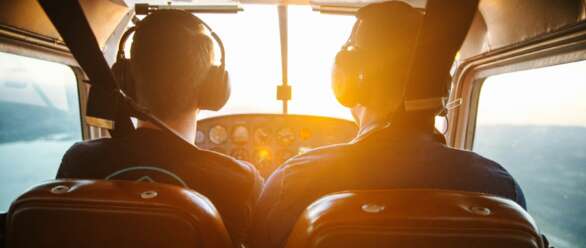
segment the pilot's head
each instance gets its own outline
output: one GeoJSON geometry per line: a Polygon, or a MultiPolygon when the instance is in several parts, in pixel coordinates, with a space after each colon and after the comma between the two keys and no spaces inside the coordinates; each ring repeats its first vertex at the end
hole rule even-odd
{"type": "Polygon", "coordinates": [[[192,114],[199,109],[208,109],[215,110],[223,106],[229,95],[229,87],[227,83],[227,76],[222,66],[214,65],[214,43],[210,32],[200,20],[188,12],[176,10],[159,10],[147,16],[137,24],[131,49],[130,67],[135,83],[135,94],[137,102],[148,109],[159,118],[166,120],[173,119],[185,114],[192,114]]]}
{"type": "Polygon", "coordinates": [[[337,55],[332,74],[333,89],[339,102],[352,109],[353,114],[359,123],[370,122],[386,117],[401,105],[411,62],[413,56],[419,28],[423,20],[423,14],[418,10],[405,3],[396,1],[371,4],[360,9],[357,14],[357,19],[352,32],[347,42],[337,55]]]}

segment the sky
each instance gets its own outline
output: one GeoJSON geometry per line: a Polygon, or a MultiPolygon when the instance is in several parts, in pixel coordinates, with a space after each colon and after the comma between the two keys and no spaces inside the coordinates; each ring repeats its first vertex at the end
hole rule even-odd
{"type": "Polygon", "coordinates": [[[492,76],[486,79],[481,89],[477,121],[479,125],[501,124],[522,125],[586,126],[586,61],[571,63],[492,76]]]}
{"type": "Polygon", "coordinates": [[[75,86],[77,81],[73,72],[69,66],[51,62],[0,52],[0,102],[6,102],[17,103],[41,106],[45,107],[50,104],[51,106],[61,110],[68,111],[70,106],[77,106],[77,103],[72,103],[68,102],[66,92],[68,87],[75,86]]]}

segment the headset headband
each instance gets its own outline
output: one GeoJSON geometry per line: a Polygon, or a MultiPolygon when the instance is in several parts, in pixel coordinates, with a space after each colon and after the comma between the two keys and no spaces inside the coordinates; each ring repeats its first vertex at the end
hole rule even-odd
{"type": "MultiPolygon", "coordinates": [[[[197,22],[205,27],[209,31],[211,36],[215,40],[218,45],[220,49],[220,69],[223,70],[225,69],[225,51],[223,43],[219,36],[217,35],[209,25],[195,15],[189,14],[194,17],[197,22]]],[[[125,57],[124,51],[124,47],[128,38],[133,34],[136,30],[137,25],[135,25],[126,30],[121,37],[118,48],[117,59],[120,59],[125,57]]]]}

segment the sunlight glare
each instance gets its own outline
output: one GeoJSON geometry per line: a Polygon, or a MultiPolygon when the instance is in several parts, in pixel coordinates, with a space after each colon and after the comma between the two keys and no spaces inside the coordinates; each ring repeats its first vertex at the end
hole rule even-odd
{"type": "MultiPolygon", "coordinates": [[[[276,87],[281,84],[280,47],[277,7],[264,5],[244,5],[244,11],[237,14],[203,14],[197,15],[208,23],[223,40],[226,50],[226,60],[232,86],[232,96],[224,108],[217,112],[202,111],[200,118],[221,115],[243,113],[281,113],[282,103],[276,99],[276,87]]],[[[335,54],[348,37],[355,19],[353,16],[342,16],[326,15],[315,12],[308,6],[290,6],[288,14],[289,36],[289,81],[293,90],[292,99],[289,103],[291,113],[317,115],[351,119],[351,113],[336,101],[330,86],[331,67],[335,54]]]]}
{"type": "Polygon", "coordinates": [[[308,114],[343,118],[351,120],[352,116],[349,110],[338,103],[331,89],[331,71],[335,56],[350,35],[355,20],[355,16],[328,15],[313,11],[308,6],[289,6],[289,81],[293,88],[293,98],[290,104],[290,112],[298,114],[308,114]]]}

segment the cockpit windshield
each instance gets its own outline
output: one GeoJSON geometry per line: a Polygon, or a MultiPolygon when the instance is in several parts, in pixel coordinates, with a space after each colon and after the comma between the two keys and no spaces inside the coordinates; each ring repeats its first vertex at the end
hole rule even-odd
{"type": "MultiPolygon", "coordinates": [[[[241,113],[282,113],[282,102],[276,99],[277,86],[281,84],[281,57],[278,14],[276,5],[256,5],[248,4],[242,6],[244,10],[236,14],[197,14],[201,18],[207,22],[222,39],[226,50],[226,61],[232,85],[232,97],[220,112],[202,112],[201,117],[241,113]]],[[[289,102],[289,113],[328,116],[350,119],[350,113],[337,102],[331,91],[330,84],[331,65],[336,52],[345,41],[351,30],[354,20],[354,16],[326,15],[314,11],[308,6],[288,6],[288,40],[289,82],[292,88],[292,98],[289,102]]]]}

